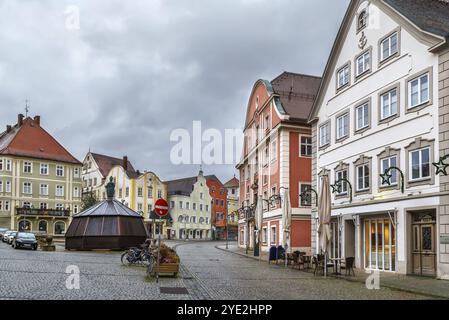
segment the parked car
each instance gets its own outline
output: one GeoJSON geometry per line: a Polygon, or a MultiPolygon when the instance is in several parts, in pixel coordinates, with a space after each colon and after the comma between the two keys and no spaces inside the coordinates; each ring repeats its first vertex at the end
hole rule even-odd
{"type": "Polygon", "coordinates": [[[6,231],[3,235],[2,240],[2,242],[7,242],[9,234],[10,235],[13,231],[11,230],[6,231]]]}
{"type": "Polygon", "coordinates": [[[12,244],[12,242],[17,233],[17,231],[13,231],[7,235],[6,243],[11,244],[12,244]]]}
{"type": "Polygon", "coordinates": [[[32,233],[20,232],[19,231],[13,239],[12,243],[12,247],[15,249],[24,248],[28,248],[33,250],[37,250],[38,244],[35,235],[32,233]]]}
{"type": "Polygon", "coordinates": [[[0,228],[0,239],[3,239],[3,235],[8,231],[10,230],[6,228],[0,228]]]}

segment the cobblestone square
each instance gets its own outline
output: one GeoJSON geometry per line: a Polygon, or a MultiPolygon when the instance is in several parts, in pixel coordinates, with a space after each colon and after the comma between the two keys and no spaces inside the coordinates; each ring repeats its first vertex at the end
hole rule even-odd
{"type": "Polygon", "coordinates": [[[146,279],[145,267],[125,267],[120,264],[120,252],[66,252],[59,245],[57,252],[14,250],[8,245],[0,242],[0,276],[1,290],[0,299],[23,299],[58,300],[77,299],[86,300],[137,300],[171,299],[190,300],[206,299],[223,300],[237,300],[246,299],[255,300],[286,299],[290,300],[313,299],[425,299],[429,297],[382,288],[378,290],[369,290],[362,284],[338,279],[317,277],[312,274],[284,268],[215,249],[217,243],[209,242],[189,242],[185,243],[170,243],[177,249],[182,261],[181,271],[178,278],[161,278],[159,283],[146,279]],[[70,290],[66,289],[66,268],[73,265],[80,269],[80,290],[70,290]],[[172,295],[160,293],[160,287],[176,287],[187,288],[189,295],[172,295]]]}

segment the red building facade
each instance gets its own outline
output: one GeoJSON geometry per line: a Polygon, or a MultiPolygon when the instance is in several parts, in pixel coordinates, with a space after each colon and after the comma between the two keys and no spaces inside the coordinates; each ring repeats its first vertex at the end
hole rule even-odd
{"type": "MultiPolygon", "coordinates": [[[[289,192],[292,209],[291,234],[288,245],[291,249],[309,252],[311,245],[311,198],[299,197],[305,190],[309,190],[311,186],[312,150],[311,126],[307,123],[308,116],[317,92],[321,79],[317,77],[285,72],[272,81],[260,80],[255,84],[250,97],[247,109],[244,132],[245,137],[242,158],[237,168],[240,172],[240,201],[243,206],[254,209],[260,196],[263,200],[263,224],[260,233],[262,251],[268,251],[271,246],[283,245],[284,229],[282,222],[282,200],[285,189],[289,192]]],[[[239,245],[250,249],[254,248],[256,235],[254,221],[254,217],[241,214],[239,221],[239,245]]]]}

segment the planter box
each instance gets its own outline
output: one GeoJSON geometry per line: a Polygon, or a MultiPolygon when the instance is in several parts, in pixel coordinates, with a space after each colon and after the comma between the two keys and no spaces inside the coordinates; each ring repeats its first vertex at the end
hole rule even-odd
{"type": "MultiPolygon", "coordinates": [[[[173,275],[176,277],[179,271],[179,263],[164,263],[159,265],[159,274],[166,275],[173,275]]],[[[152,274],[155,275],[157,272],[158,267],[156,266],[155,266],[152,274]]]]}

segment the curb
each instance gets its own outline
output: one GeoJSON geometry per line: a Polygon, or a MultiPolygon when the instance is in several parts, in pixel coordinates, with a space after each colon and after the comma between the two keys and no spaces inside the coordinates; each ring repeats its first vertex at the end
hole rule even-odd
{"type": "MultiPolygon", "coordinates": [[[[397,291],[399,291],[418,295],[439,299],[449,300],[449,297],[436,294],[421,292],[423,291],[414,290],[410,289],[406,289],[393,285],[385,284],[387,285],[382,285],[382,287],[397,291]]],[[[258,257],[254,257],[246,255],[247,254],[232,251],[221,248],[219,246],[215,246],[216,249],[229,253],[255,260],[259,261],[258,257]]],[[[344,278],[336,276],[330,275],[329,276],[335,279],[345,280],[346,281],[356,283],[364,283],[364,281],[359,280],[351,278],[344,278]]],[[[300,272],[304,272],[299,270],[298,270],[300,272]]],[[[261,263],[263,260],[260,261],[261,263]]]]}

